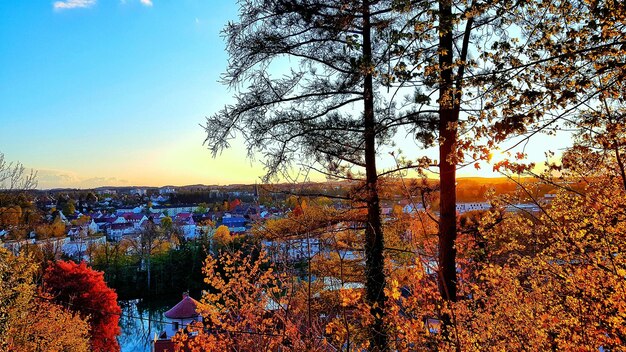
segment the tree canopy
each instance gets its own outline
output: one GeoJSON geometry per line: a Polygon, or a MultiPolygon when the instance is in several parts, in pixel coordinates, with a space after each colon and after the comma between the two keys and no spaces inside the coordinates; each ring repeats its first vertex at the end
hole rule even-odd
{"type": "Polygon", "coordinates": [[[39,268],[28,255],[15,256],[0,246],[0,350],[7,351],[38,351],[43,348],[52,351],[66,351],[70,350],[80,352],[90,351],[89,330],[89,325],[83,318],[63,306],[52,302],[51,298],[38,290],[35,279],[39,268]]]}
{"type": "Polygon", "coordinates": [[[54,301],[67,306],[71,311],[75,312],[88,321],[90,327],[91,347],[92,351],[119,351],[120,347],[115,337],[121,333],[118,323],[121,310],[117,302],[117,294],[105,284],[103,273],[89,268],[85,262],[78,264],[71,261],[57,261],[48,267],[43,278],[43,287],[53,297],[54,301]]]}

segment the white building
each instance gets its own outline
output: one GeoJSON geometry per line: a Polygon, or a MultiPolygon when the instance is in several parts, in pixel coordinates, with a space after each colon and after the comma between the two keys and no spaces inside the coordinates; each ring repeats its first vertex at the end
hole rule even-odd
{"type": "Polygon", "coordinates": [[[147,193],[147,189],[143,188],[135,188],[137,189],[132,189],[129,194],[141,196],[145,196],[147,193]]]}
{"type": "Polygon", "coordinates": [[[487,202],[476,202],[474,203],[457,203],[456,206],[456,211],[460,214],[471,211],[480,211],[487,210],[491,209],[491,204],[487,202]]]}
{"type": "Polygon", "coordinates": [[[62,249],[63,253],[71,257],[77,257],[78,260],[88,260],[90,259],[87,253],[87,250],[90,246],[98,244],[98,245],[102,245],[106,243],[106,236],[101,236],[99,237],[94,237],[80,238],[76,240],[72,241],[68,241],[64,243],[62,249]]]}
{"type": "Polygon", "coordinates": [[[159,190],[159,194],[163,195],[166,194],[171,194],[176,192],[175,188],[174,187],[170,187],[166,186],[167,187],[161,187],[159,190]]]}
{"type": "Polygon", "coordinates": [[[203,320],[198,311],[199,302],[189,296],[188,293],[183,293],[183,297],[181,301],[165,313],[163,314],[167,320],[167,325],[164,332],[160,337],[168,339],[175,335],[178,330],[183,329],[194,322],[203,320]]]}

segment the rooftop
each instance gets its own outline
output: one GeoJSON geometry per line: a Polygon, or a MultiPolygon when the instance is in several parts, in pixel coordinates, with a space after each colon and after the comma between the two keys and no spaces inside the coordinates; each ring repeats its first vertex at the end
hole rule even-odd
{"type": "Polygon", "coordinates": [[[197,309],[199,302],[185,294],[184,294],[182,300],[164,314],[166,318],[173,319],[185,319],[194,318],[199,316],[197,309]]]}

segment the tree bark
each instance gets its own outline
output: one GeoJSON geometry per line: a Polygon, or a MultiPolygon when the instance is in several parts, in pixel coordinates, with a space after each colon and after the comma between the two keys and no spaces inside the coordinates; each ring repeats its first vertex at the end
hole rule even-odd
{"type": "Polygon", "coordinates": [[[383,249],[383,237],[379,198],[377,186],[378,175],[376,165],[376,125],[374,111],[371,35],[370,10],[369,0],[364,0],[363,5],[363,70],[365,70],[364,83],[364,128],[367,205],[367,222],[365,230],[366,278],[366,298],[371,307],[371,313],[375,319],[371,330],[370,343],[373,351],[388,351],[387,338],[383,320],[384,308],[386,298],[384,293],[385,281],[383,249]]]}
{"type": "Polygon", "coordinates": [[[439,5],[439,53],[440,75],[439,103],[440,115],[438,128],[440,137],[439,151],[440,157],[440,208],[438,256],[439,272],[438,279],[440,294],[445,300],[456,301],[457,297],[456,279],[456,253],[455,242],[457,233],[456,222],[456,173],[455,146],[457,139],[457,124],[459,116],[458,105],[455,101],[453,74],[453,35],[452,31],[453,21],[452,9],[450,0],[440,0],[439,5]]]}

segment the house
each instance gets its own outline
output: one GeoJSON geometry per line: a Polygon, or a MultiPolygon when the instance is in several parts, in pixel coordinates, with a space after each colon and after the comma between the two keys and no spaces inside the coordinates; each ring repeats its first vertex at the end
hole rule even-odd
{"type": "Polygon", "coordinates": [[[155,352],[159,352],[174,351],[175,344],[170,340],[178,331],[184,329],[195,321],[203,321],[198,309],[199,302],[189,296],[189,294],[185,292],[183,295],[182,300],[168,311],[164,313],[166,320],[166,326],[163,332],[154,340],[152,350],[155,352]]]}
{"type": "Polygon", "coordinates": [[[117,241],[121,240],[122,236],[135,233],[136,231],[135,227],[130,223],[114,223],[110,225],[110,226],[107,232],[107,236],[110,240],[117,241]]]}
{"type": "Polygon", "coordinates": [[[74,227],[70,227],[66,235],[70,237],[70,239],[74,239],[82,237],[86,237],[87,233],[85,230],[85,228],[78,226],[72,226],[74,227]]]}
{"type": "Polygon", "coordinates": [[[195,224],[194,220],[193,219],[193,214],[188,212],[184,212],[186,213],[180,213],[176,215],[175,220],[177,223],[184,224],[195,224]]]}
{"type": "Polygon", "coordinates": [[[506,212],[518,212],[533,213],[537,213],[541,211],[541,207],[539,205],[532,203],[519,203],[515,204],[511,204],[506,206],[505,209],[506,212]]]}
{"type": "Polygon", "coordinates": [[[45,198],[38,199],[36,203],[38,208],[41,209],[50,210],[53,208],[55,208],[57,203],[56,200],[50,197],[43,197],[45,198]]]}
{"type": "Polygon", "coordinates": [[[169,338],[175,335],[178,330],[183,329],[193,322],[202,321],[202,318],[198,310],[199,302],[189,296],[188,292],[184,292],[182,298],[182,300],[169,310],[163,313],[169,324],[164,332],[166,337],[169,338]]]}
{"type": "Polygon", "coordinates": [[[175,193],[176,191],[174,187],[168,186],[164,186],[166,187],[161,187],[159,190],[159,194],[163,195],[175,193]]]}
{"type": "Polygon", "coordinates": [[[59,210],[58,213],[58,215],[62,222],[69,226],[70,222],[66,216],[65,216],[61,210],[59,210]]]}
{"type": "Polygon", "coordinates": [[[101,245],[106,243],[106,236],[101,236],[99,237],[95,237],[79,238],[76,240],[68,241],[63,244],[62,249],[63,253],[71,257],[76,258],[80,261],[83,260],[89,260],[88,252],[87,249],[91,246],[96,244],[101,245]]]}
{"type": "Polygon", "coordinates": [[[214,221],[214,215],[210,213],[199,214],[195,213],[192,215],[194,222],[197,224],[203,222],[210,221],[214,221]]]}
{"type": "Polygon", "coordinates": [[[103,217],[105,214],[101,212],[103,211],[98,210],[98,211],[93,212],[84,214],[88,216],[92,219],[95,219],[103,217]]]}
{"type": "Polygon", "coordinates": [[[157,195],[159,196],[152,196],[150,199],[153,205],[157,205],[162,204],[168,201],[169,199],[168,197],[161,195],[157,195]]]}
{"type": "Polygon", "coordinates": [[[131,195],[145,196],[147,193],[147,189],[143,188],[138,188],[134,189],[131,189],[130,192],[131,195]]]}
{"type": "Polygon", "coordinates": [[[156,206],[156,205],[152,207],[151,212],[161,212],[168,216],[173,217],[180,213],[188,212],[191,213],[196,212],[200,206],[193,204],[177,204],[179,205],[165,206],[156,206]]]}
{"type": "Polygon", "coordinates": [[[425,209],[422,203],[407,203],[403,208],[403,213],[408,214],[412,214],[420,211],[424,211],[425,209]]]}
{"type": "Polygon", "coordinates": [[[51,237],[51,238],[40,240],[35,240],[35,244],[44,251],[48,252],[53,254],[55,258],[59,258],[62,252],[63,246],[70,241],[70,237],[63,237],[59,238],[51,237]]]}
{"type": "Polygon", "coordinates": [[[186,238],[192,238],[196,236],[196,225],[192,213],[185,212],[185,213],[178,213],[174,219],[174,224],[178,227],[182,229],[183,233],[186,238]]]}
{"type": "Polygon", "coordinates": [[[556,199],[557,195],[556,193],[548,193],[544,194],[543,198],[538,201],[543,205],[547,205],[549,204],[556,199]]]}
{"type": "Polygon", "coordinates": [[[488,202],[477,202],[475,203],[457,203],[456,206],[456,211],[460,214],[471,211],[478,211],[487,210],[491,209],[491,204],[488,202]]]}
{"type": "Polygon", "coordinates": [[[23,240],[16,240],[4,241],[2,242],[2,246],[11,252],[15,255],[18,255],[22,246],[31,245],[35,244],[35,239],[25,239],[23,240]]]}
{"type": "Polygon", "coordinates": [[[92,220],[97,227],[97,231],[95,232],[107,232],[107,231],[111,224],[116,223],[124,223],[126,222],[124,218],[119,218],[116,216],[101,216],[103,217],[96,218],[92,220]]]}
{"type": "Polygon", "coordinates": [[[226,225],[231,233],[243,233],[247,230],[246,225],[247,220],[243,216],[239,215],[232,215],[229,213],[225,213],[222,218],[222,225],[226,225]]]}
{"type": "Polygon", "coordinates": [[[148,220],[147,216],[143,214],[131,212],[129,212],[121,214],[121,217],[127,222],[125,223],[129,223],[133,225],[135,229],[139,230],[143,224],[144,222],[148,220]]]}
{"type": "Polygon", "coordinates": [[[93,219],[92,219],[87,226],[87,230],[89,235],[95,234],[95,233],[99,232],[99,228],[98,226],[93,219]]]}
{"type": "Polygon", "coordinates": [[[323,245],[319,238],[311,238],[307,240],[306,238],[297,238],[293,239],[287,239],[275,242],[271,241],[266,243],[271,243],[272,253],[276,262],[284,260],[290,262],[296,262],[310,257],[314,257],[321,252],[323,245]]]}
{"type": "Polygon", "coordinates": [[[165,216],[163,213],[152,213],[148,215],[147,214],[148,220],[152,220],[153,223],[159,225],[160,225],[162,219],[166,217],[165,216]]]}

